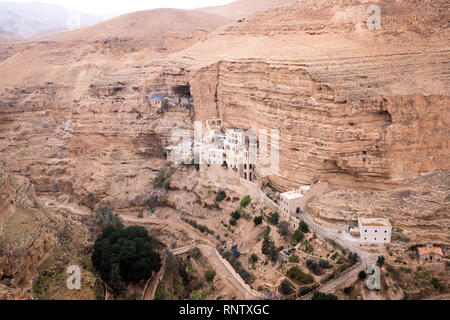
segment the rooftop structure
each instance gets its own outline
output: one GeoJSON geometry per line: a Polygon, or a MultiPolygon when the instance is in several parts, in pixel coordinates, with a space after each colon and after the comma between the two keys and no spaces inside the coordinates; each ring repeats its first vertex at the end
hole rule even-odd
{"type": "Polygon", "coordinates": [[[164,94],[163,94],[155,93],[157,94],[153,94],[151,97],[152,100],[161,100],[166,97],[164,94]]]}

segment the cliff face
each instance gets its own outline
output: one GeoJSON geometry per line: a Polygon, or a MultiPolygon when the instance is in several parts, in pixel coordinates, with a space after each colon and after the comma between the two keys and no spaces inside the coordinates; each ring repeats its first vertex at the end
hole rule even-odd
{"type": "Polygon", "coordinates": [[[69,290],[65,289],[66,269],[70,264],[79,265],[85,278],[82,282],[86,287],[83,291],[84,297],[88,299],[94,299],[92,276],[91,272],[87,270],[88,255],[91,249],[89,232],[86,227],[63,212],[54,210],[42,204],[36,199],[33,185],[26,178],[10,174],[5,165],[4,161],[0,159],[0,193],[2,200],[0,207],[0,300],[7,299],[29,299],[41,295],[42,298],[68,299],[70,295],[69,290]],[[38,285],[32,283],[39,278],[38,285]],[[52,281],[49,276],[57,276],[52,281]]]}
{"type": "Polygon", "coordinates": [[[224,61],[199,71],[193,78],[191,88],[195,103],[197,120],[205,120],[212,117],[222,118],[226,126],[247,129],[277,129],[280,133],[280,169],[272,175],[273,183],[285,190],[301,183],[310,183],[316,179],[329,180],[336,186],[343,186],[359,182],[371,186],[378,182],[389,182],[396,179],[409,177],[432,171],[437,168],[448,168],[449,158],[448,140],[441,138],[448,134],[449,114],[446,110],[448,106],[448,97],[441,95],[393,95],[344,94],[334,87],[341,85],[328,81],[320,81],[308,65],[293,62],[283,63],[248,60],[224,61]]]}

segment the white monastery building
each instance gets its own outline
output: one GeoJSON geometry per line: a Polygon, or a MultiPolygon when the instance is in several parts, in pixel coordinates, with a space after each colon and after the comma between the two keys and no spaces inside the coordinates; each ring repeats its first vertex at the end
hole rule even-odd
{"type": "Polygon", "coordinates": [[[360,234],[360,241],[363,243],[376,243],[374,244],[390,243],[391,241],[392,227],[388,219],[384,218],[364,218],[358,217],[358,226],[360,234]]]}

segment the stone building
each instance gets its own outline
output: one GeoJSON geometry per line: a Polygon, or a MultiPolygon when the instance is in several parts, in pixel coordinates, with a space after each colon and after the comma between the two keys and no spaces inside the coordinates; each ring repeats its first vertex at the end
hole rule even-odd
{"type": "Polygon", "coordinates": [[[163,100],[167,97],[164,94],[156,93],[152,95],[151,95],[149,99],[149,102],[152,107],[156,107],[161,108],[163,100]]]}
{"type": "Polygon", "coordinates": [[[417,248],[418,256],[419,263],[424,264],[426,263],[441,262],[443,261],[443,253],[441,248],[439,247],[434,247],[433,244],[427,244],[427,246],[419,247],[417,248]]]}
{"type": "Polygon", "coordinates": [[[301,210],[304,194],[296,189],[295,190],[283,193],[280,196],[280,202],[279,204],[281,212],[281,217],[285,220],[290,221],[292,215],[302,212],[301,210]]]}
{"type": "Polygon", "coordinates": [[[388,219],[384,218],[364,218],[358,217],[358,227],[360,234],[360,241],[364,243],[373,243],[377,244],[386,243],[390,243],[391,241],[392,227],[388,219]]]}

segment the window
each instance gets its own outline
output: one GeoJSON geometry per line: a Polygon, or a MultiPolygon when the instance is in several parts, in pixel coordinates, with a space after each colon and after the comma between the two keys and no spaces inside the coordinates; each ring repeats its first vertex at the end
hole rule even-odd
{"type": "Polygon", "coordinates": [[[377,239],[378,238],[374,238],[375,242],[377,239]]]}
{"type": "Polygon", "coordinates": [[[365,240],[367,240],[366,236],[364,239],[365,240]]]}
{"type": "Polygon", "coordinates": [[[387,233],[387,230],[383,231],[386,233],[387,233]]]}
{"type": "Polygon", "coordinates": [[[375,230],[375,233],[377,233],[377,230],[375,230]]]}
{"type": "Polygon", "coordinates": [[[367,233],[367,230],[364,231],[367,233]]]}
{"type": "Polygon", "coordinates": [[[388,239],[384,238],[384,242],[385,241],[388,239]]]}

